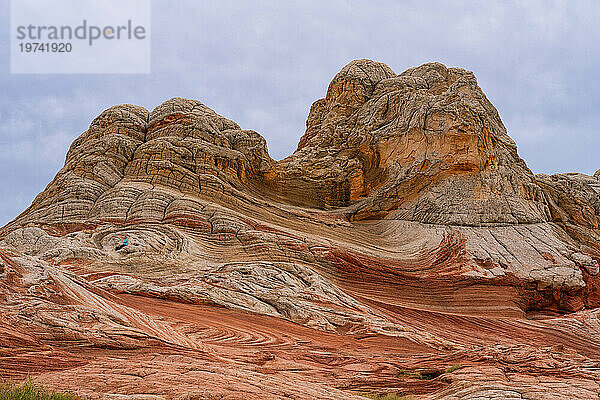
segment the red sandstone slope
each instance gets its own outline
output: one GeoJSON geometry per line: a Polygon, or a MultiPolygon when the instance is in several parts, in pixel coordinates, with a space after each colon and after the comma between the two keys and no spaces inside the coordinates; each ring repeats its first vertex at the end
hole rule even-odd
{"type": "Polygon", "coordinates": [[[173,98],[149,113],[139,106],[116,106],[102,113],[70,148],[64,168],[24,213],[0,231],[0,375],[18,379],[32,374],[36,380],[96,398],[143,394],[167,398],[361,398],[360,394],[394,392],[428,398],[598,398],[600,387],[599,261],[600,249],[598,178],[579,175],[534,176],[520,158],[497,113],[468,71],[430,63],[398,74],[383,64],[361,59],[343,68],[330,84],[326,97],[313,103],[297,152],[278,163],[269,157],[263,137],[224,118],[197,101],[173,98]],[[116,247],[127,235],[130,245],[119,251],[116,247]]]}

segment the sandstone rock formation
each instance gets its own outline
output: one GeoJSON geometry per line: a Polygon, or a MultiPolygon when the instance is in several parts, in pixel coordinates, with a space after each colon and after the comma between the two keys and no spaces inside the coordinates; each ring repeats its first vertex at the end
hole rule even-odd
{"type": "Polygon", "coordinates": [[[597,398],[600,391],[600,177],[580,174],[534,175],[520,158],[497,113],[470,72],[432,62],[396,75],[387,65],[361,59],[348,64],[333,79],[325,97],[313,103],[297,150],[281,162],[269,158],[265,140],[194,100],[172,98],[151,112],[132,105],[115,106],[102,113],[70,147],[64,167],[28,209],[0,231],[0,377],[20,378],[32,374],[38,381],[96,398],[142,395],[171,399],[252,398],[360,399],[362,394],[395,392],[429,399],[522,398],[597,398]],[[125,236],[130,238],[128,247],[116,249],[125,236]]]}

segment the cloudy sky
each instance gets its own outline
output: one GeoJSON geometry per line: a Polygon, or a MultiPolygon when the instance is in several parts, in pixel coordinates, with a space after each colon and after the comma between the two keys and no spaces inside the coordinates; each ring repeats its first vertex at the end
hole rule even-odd
{"type": "Polygon", "coordinates": [[[291,154],[304,130],[305,119],[312,101],[324,96],[329,80],[348,62],[362,57],[384,62],[397,72],[432,61],[473,70],[479,83],[498,111],[532,171],[548,173],[575,171],[591,174],[600,167],[600,80],[597,73],[600,62],[600,2],[596,1],[398,1],[335,0],[327,1],[153,1],[151,33],[152,72],[146,75],[10,74],[10,25],[9,0],[1,0],[0,21],[1,94],[0,99],[0,227],[24,210],[62,167],[68,146],[102,110],[119,103],[133,103],[151,109],[167,99],[178,96],[197,99],[246,128],[256,130],[266,138],[271,156],[277,159],[291,154]]]}

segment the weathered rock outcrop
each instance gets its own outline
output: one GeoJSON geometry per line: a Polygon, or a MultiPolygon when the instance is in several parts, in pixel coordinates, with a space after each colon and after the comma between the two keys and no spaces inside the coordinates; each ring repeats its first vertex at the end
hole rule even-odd
{"type": "Polygon", "coordinates": [[[347,65],[333,79],[324,98],[313,103],[297,150],[281,162],[269,158],[264,138],[221,116],[198,101],[175,98],[150,111],[129,104],[105,110],[71,146],[63,168],[26,211],[0,231],[0,347],[0,375],[18,377],[33,374],[41,381],[90,395],[144,393],[173,398],[332,398],[358,398],[358,392],[402,392],[430,398],[482,398],[495,393],[500,397],[545,398],[547,392],[565,398],[593,398],[599,392],[600,328],[597,309],[600,305],[600,177],[580,174],[534,175],[519,156],[495,108],[484,95],[471,72],[432,62],[396,75],[387,65],[360,59],[347,65]],[[127,248],[116,248],[125,236],[130,238],[127,248]]]}
{"type": "Polygon", "coordinates": [[[397,76],[388,67],[366,60],[360,60],[347,65],[332,81],[325,99],[317,101],[311,109],[307,123],[307,130],[296,152],[282,162],[280,168],[281,181],[287,188],[289,171],[300,181],[318,181],[316,192],[306,203],[313,206],[349,206],[347,212],[355,219],[380,218],[395,210],[394,218],[433,224],[478,226],[484,224],[511,224],[544,222],[549,220],[549,211],[542,192],[535,182],[534,176],[518,156],[514,142],[509,138],[497,112],[478,87],[473,73],[435,63],[411,69],[397,76]]]}

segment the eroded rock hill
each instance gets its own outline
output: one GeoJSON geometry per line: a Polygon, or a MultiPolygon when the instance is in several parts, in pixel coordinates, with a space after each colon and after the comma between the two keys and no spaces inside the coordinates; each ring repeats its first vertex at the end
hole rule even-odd
{"type": "Polygon", "coordinates": [[[25,212],[0,231],[0,287],[1,375],[19,377],[34,373],[38,380],[96,397],[108,394],[152,394],[170,398],[210,398],[332,398],[359,398],[360,392],[405,392],[429,398],[511,398],[597,398],[600,364],[600,275],[600,177],[578,174],[534,175],[520,157],[498,114],[470,72],[432,62],[396,75],[387,65],[359,59],[345,66],[333,79],[324,98],[313,103],[297,151],[280,162],[269,157],[264,138],[254,131],[244,130],[196,100],[173,98],[151,111],[125,104],[105,110],[70,147],[63,169],[25,212]],[[125,236],[130,246],[116,249],[125,236]],[[139,367],[141,376],[125,372],[139,367]]]}

